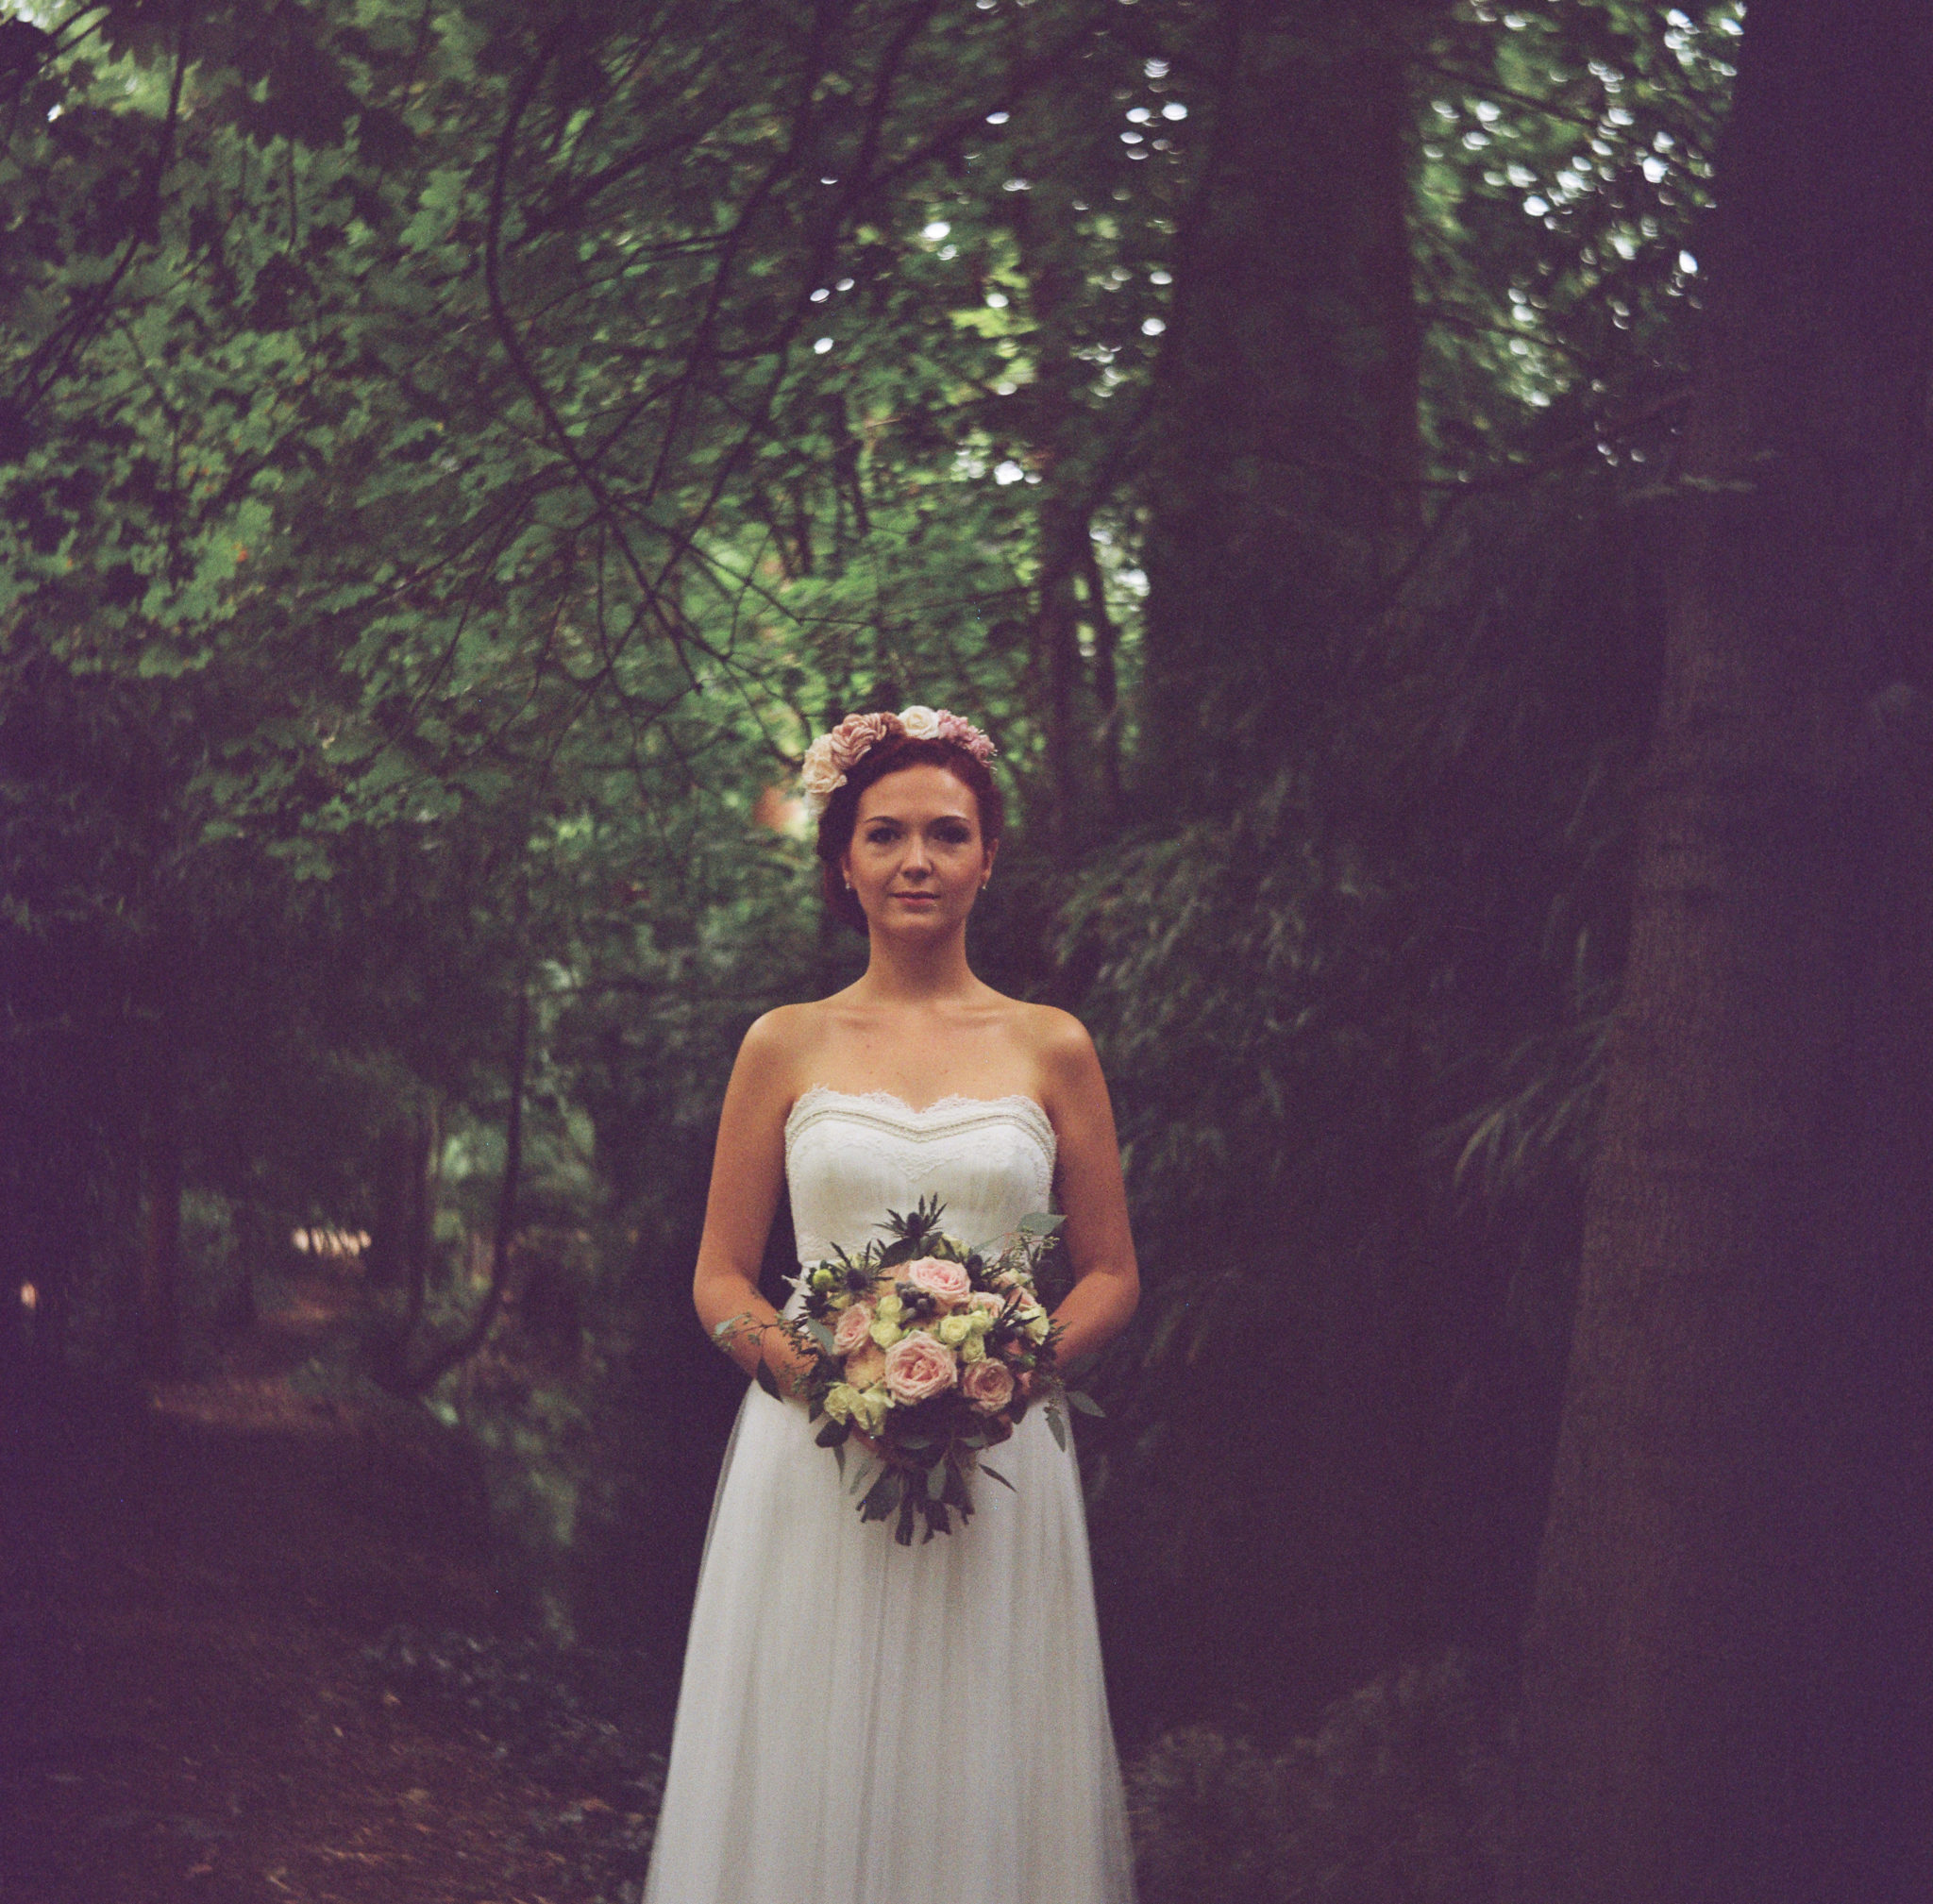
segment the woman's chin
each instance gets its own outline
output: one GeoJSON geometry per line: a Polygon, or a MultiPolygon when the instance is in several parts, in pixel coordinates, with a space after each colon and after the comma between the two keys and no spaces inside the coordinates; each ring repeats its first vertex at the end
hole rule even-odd
{"type": "Polygon", "coordinates": [[[882,911],[872,916],[874,924],[889,933],[921,936],[956,927],[965,921],[939,904],[925,906],[888,901],[882,911]]]}

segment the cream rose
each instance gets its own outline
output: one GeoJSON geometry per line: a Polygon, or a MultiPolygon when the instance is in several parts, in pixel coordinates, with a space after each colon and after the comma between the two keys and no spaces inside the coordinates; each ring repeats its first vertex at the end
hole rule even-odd
{"type": "Polygon", "coordinates": [[[848,1356],[845,1365],[846,1382],[856,1390],[867,1389],[883,1378],[885,1368],[885,1353],[873,1342],[868,1341],[848,1356]]]}
{"type": "Polygon", "coordinates": [[[936,710],[923,705],[915,705],[902,710],[899,716],[899,723],[909,736],[922,740],[939,737],[941,717],[936,710]]]}
{"type": "Polygon", "coordinates": [[[904,1337],[887,1351],[885,1358],[885,1381],[888,1391],[899,1402],[914,1405],[954,1386],[959,1373],[953,1353],[933,1337],[919,1331],[904,1337]]]}
{"type": "Polygon", "coordinates": [[[809,800],[822,807],[846,778],[843,766],[835,757],[832,735],[824,735],[813,743],[804,756],[800,775],[802,788],[809,800]]]}
{"type": "Polygon", "coordinates": [[[823,1404],[825,1413],[834,1422],[844,1423],[849,1420],[858,1397],[857,1391],[849,1384],[839,1383],[832,1386],[826,1395],[823,1404]]]}
{"type": "Polygon", "coordinates": [[[972,1325],[968,1317],[963,1314],[955,1313],[942,1317],[937,1323],[936,1332],[941,1341],[950,1347],[957,1349],[972,1335],[972,1325]]]}
{"type": "Polygon", "coordinates": [[[960,1383],[963,1394],[980,1411],[989,1415],[998,1413],[1008,1406],[1014,1393],[1014,1378],[1004,1364],[998,1360],[989,1358],[977,1361],[966,1370],[960,1383]]]}
{"type": "Polygon", "coordinates": [[[870,1304],[862,1302],[853,1305],[841,1314],[833,1332],[833,1351],[841,1356],[849,1356],[867,1339],[876,1315],[870,1304]]]}
{"type": "Polygon", "coordinates": [[[882,1318],[871,1324],[868,1332],[874,1343],[882,1349],[889,1349],[901,1340],[905,1332],[898,1323],[890,1320],[882,1318]]]}
{"type": "Polygon", "coordinates": [[[966,1302],[972,1292],[970,1280],[963,1265],[945,1259],[930,1257],[914,1260],[904,1271],[904,1280],[950,1308],[966,1302]]]}

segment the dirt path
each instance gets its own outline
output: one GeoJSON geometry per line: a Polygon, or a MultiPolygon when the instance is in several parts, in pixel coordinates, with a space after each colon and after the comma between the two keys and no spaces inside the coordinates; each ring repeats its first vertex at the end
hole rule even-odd
{"type": "Polygon", "coordinates": [[[515,1749],[450,1705],[397,1694],[374,1669],[366,1649],[395,1626],[502,1636],[513,1627],[491,1574],[479,1487],[453,1439],[297,1394],[285,1373],[343,1314],[345,1292],[322,1274],[238,1340],[221,1375],[142,1400],[67,1396],[46,1411],[11,1410],[0,1452],[0,1894],[6,1904],[585,1904],[634,1897],[646,1819],[613,1778],[531,1778],[515,1749]]]}

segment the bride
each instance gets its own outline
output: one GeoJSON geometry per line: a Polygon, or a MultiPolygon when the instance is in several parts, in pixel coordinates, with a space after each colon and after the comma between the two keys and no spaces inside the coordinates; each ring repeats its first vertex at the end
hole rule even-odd
{"type": "Polygon", "coordinates": [[[788,1188],[801,1262],[864,1246],[892,1210],[937,1196],[947,1232],[976,1243],[1005,1234],[1058,1192],[1074,1286],[1057,1311],[1062,1364],[1093,1356],[1127,1324],[1138,1293],[1107,1087],[1086,1033],[1068,1014],[1002,997],[973,976],[965,952],[966,921],[994,866],[1002,816],[986,737],[959,716],[918,707],[848,718],[809,750],[804,769],[828,904],[870,938],[866,974],[834,997],[772,1011],[747,1033],[723,1105],[693,1294],[703,1322],[749,1374],[763,1359],[784,1400],[749,1389],[725,1456],[695,1606],[647,1904],[1131,1904],[1133,1894],[1120,1780],[1107,1715],[1078,1473],[1034,1408],[1000,1453],[1012,1491],[979,1481],[971,1523],[910,1549],[895,1544],[889,1524],[862,1522],[794,1391],[802,1368],[755,1284],[780,1189],[788,1188]]]}

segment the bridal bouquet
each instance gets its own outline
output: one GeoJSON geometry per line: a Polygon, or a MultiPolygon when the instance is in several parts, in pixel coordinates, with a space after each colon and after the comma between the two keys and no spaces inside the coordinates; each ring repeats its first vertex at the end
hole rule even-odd
{"type": "MultiPolygon", "coordinates": [[[[804,1312],[778,1323],[811,1366],[802,1391],[813,1420],[825,1420],[817,1438],[845,1470],[848,1441],[862,1432],[873,1453],[848,1484],[866,1522],[897,1516],[895,1539],[909,1545],[916,1519],[925,1523],[925,1539],[950,1531],[953,1511],[965,1522],[973,1512],[970,1479],[977,1472],[1010,1489],[1013,1485],[981,1456],[1010,1437],[1035,1397],[1060,1447],[1067,1446],[1063,1403],[1099,1414],[1089,1396],[1066,1390],[1053,1373],[1057,1334],[1038,1297],[1034,1272],[1062,1222],[1058,1216],[1030,1216],[1002,1244],[975,1250],[940,1231],[941,1204],[922,1200],[909,1215],[887,1212],[886,1238],[800,1271],[804,1312]]],[[[775,1394],[777,1386],[762,1364],[758,1378],[775,1394]]]]}

